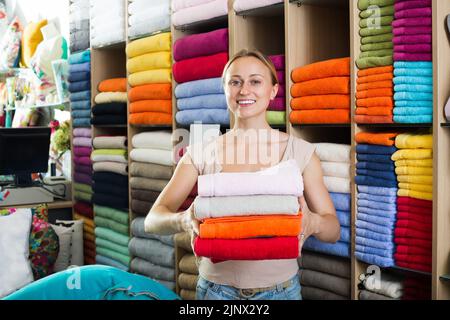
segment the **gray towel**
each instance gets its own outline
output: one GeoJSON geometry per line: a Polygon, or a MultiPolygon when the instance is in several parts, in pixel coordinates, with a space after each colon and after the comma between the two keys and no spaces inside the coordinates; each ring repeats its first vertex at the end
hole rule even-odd
{"type": "Polygon", "coordinates": [[[177,246],[182,248],[186,250],[191,253],[193,253],[193,250],[191,244],[191,236],[186,232],[182,233],[179,233],[174,236],[174,241],[177,246]]]}
{"type": "Polygon", "coordinates": [[[153,263],[157,265],[163,266],[171,268],[175,268],[174,248],[170,246],[166,245],[161,242],[157,240],[148,239],[140,238],[132,238],[129,243],[129,247],[131,255],[138,257],[153,263]]]}
{"type": "Polygon", "coordinates": [[[134,258],[131,262],[130,267],[131,271],[153,278],[166,281],[175,281],[175,268],[168,268],[163,266],[159,266],[147,261],[140,258],[134,258]]]}
{"type": "Polygon", "coordinates": [[[174,237],[173,235],[167,236],[163,236],[147,233],[145,231],[144,226],[145,222],[145,218],[143,217],[137,217],[132,221],[131,228],[132,235],[137,237],[140,238],[144,238],[157,240],[172,247],[174,247],[174,237]]]}
{"type": "Polygon", "coordinates": [[[179,294],[182,299],[185,300],[196,300],[196,291],[189,290],[183,289],[181,289],[179,294]]]}
{"type": "Polygon", "coordinates": [[[146,178],[157,179],[170,180],[172,176],[173,172],[172,166],[167,166],[149,163],[136,162],[132,162],[130,168],[130,175],[134,177],[142,177],[146,178]]]}
{"type": "Polygon", "coordinates": [[[339,277],[333,275],[311,270],[303,269],[299,271],[301,285],[312,286],[326,290],[341,296],[350,298],[351,290],[351,285],[350,280],[339,277]]]}
{"type": "Polygon", "coordinates": [[[350,260],[345,258],[336,257],[315,253],[308,251],[302,250],[302,256],[298,259],[299,267],[303,269],[315,270],[348,279],[350,279],[351,275],[351,269],[350,260]]]}
{"type": "Polygon", "coordinates": [[[141,189],[161,192],[165,187],[169,181],[167,180],[153,179],[137,177],[132,177],[129,182],[131,187],[135,189],[141,189]]]}
{"type": "Polygon", "coordinates": [[[326,290],[321,289],[313,287],[306,286],[302,286],[301,295],[302,293],[302,298],[305,300],[349,300],[349,298],[335,294],[326,290]]]}
{"type": "Polygon", "coordinates": [[[401,299],[396,299],[379,294],[366,290],[361,290],[359,293],[359,299],[362,300],[399,300],[401,299]]]}
{"type": "Polygon", "coordinates": [[[178,277],[178,283],[180,288],[185,289],[191,290],[195,291],[196,289],[198,278],[198,276],[184,273],[180,273],[178,277]]]}
{"type": "Polygon", "coordinates": [[[196,275],[198,275],[198,271],[197,260],[196,256],[193,254],[186,254],[180,259],[179,264],[179,269],[181,272],[196,275]]]}

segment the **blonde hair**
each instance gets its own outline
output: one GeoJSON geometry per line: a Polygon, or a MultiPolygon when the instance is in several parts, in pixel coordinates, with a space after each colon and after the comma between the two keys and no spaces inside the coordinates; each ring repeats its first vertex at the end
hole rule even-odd
{"type": "Polygon", "coordinates": [[[236,60],[240,58],[247,57],[253,57],[257,59],[263,63],[269,70],[271,75],[272,85],[279,84],[278,78],[277,76],[276,69],[272,61],[265,55],[259,51],[257,50],[253,50],[243,49],[234,55],[227,63],[224,68],[222,76],[222,81],[224,84],[225,80],[225,76],[231,64],[236,60]]]}

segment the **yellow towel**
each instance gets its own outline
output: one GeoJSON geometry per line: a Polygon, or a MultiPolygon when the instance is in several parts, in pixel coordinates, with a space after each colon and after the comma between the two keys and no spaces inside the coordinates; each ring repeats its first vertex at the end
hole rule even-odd
{"type": "Polygon", "coordinates": [[[411,190],[399,189],[398,192],[398,196],[405,197],[409,197],[418,199],[423,200],[427,200],[432,201],[433,199],[433,193],[415,191],[411,190]]]}
{"type": "Polygon", "coordinates": [[[126,50],[127,57],[131,58],[153,52],[166,51],[171,51],[171,35],[170,31],[165,33],[162,33],[152,36],[133,41],[127,45],[126,50]]]}
{"type": "Polygon", "coordinates": [[[414,191],[432,193],[433,191],[433,186],[431,185],[416,184],[408,183],[399,183],[399,188],[402,189],[410,190],[414,191]]]}
{"type": "Polygon", "coordinates": [[[428,159],[433,157],[433,150],[431,149],[402,149],[397,151],[392,155],[391,159],[394,161],[405,159],[404,160],[410,159],[411,160],[424,159],[428,159]]]}
{"type": "Polygon", "coordinates": [[[433,174],[433,168],[428,167],[424,167],[404,166],[398,166],[400,167],[396,167],[395,172],[398,175],[419,175],[432,176],[433,174]]]}
{"type": "Polygon", "coordinates": [[[171,83],[172,79],[171,74],[171,69],[158,69],[156,70],[145,71],[134,73],[129,75],[128,79],[130,86],[134,87],[136,86],[155,83],[171,83]]]}
{"type": "Polygon", "coordinates": [[[102,92],[96,95],[94,100],[96,104],[108,103],[117,102],[121,102],[126,103],[128,100],[127,93],[125,92],[102,92]]]}
{"type": "Polygon", "coordinates": [[[159,69],[172,68],[171,61],[171,53],[162,51],[160,52],[150,53],[142,55],[132,58],[127,61],[127,69],[129,73],[133,73],[150,70],[159,69]]]}
{"type": "Polygon", "coordinates": [[[395,142],[395,146],[400,149],[418,149],[416,148],[432,149],[433,147],[433,139],[432,135],[425,135],[405,134],[399,134],[396,138],[395,142]]]}
{"type": "Polygon", "coordinates": [[[406,166],[419,167],[425,167],[432,168],[433,166],[433,159],[421,159],[419,160],[399,160],[395,161],[395,166],[398,167],[406,166]]]}
{"type": "Polygon", "coordinates": [[[74,215],[74,219],[79,220],[83,220],[84,226],[90,226],[93,230],[95,227],[94,220],[90,219],[75,212],[74,215]]]}
{"type": "Polygon", "coordinates": [[[397,178],[398,182],[406,183],[410,183],[428,185],[432,185],[433,183],[433,177],[431,176],[411,175],[398,175],[397,178]]]}

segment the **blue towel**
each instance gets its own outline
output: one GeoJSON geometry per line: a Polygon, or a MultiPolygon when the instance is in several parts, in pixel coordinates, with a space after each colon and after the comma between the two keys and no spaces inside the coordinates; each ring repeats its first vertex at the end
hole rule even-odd
{"type": "Polygon", "coordinates": [[[414,115],[406,116],[394,115],[393,119],[395,123],[432,123],[433,121],[433,115],[414,115]]]}
{"type": "Polygon", "coordinates": [[[415,68],[411,69],[403,68],[395,68],[394,71],[394,77],[405,76],[422,77],[426,77],[431,78],[431,82],[432,81],[433,73],[433,69],[429,68],[421,69],[415,68]]]}
{"type": "Polygon", "coordinates": [[[69,92],[74,93],[82,91],[87,91],[91,89],[91,84],[90,80],[88,80],[84,81],[70,82],[68,88],[69,92]]]}
{"type": "Polygon", "coordinates": [[[84,62],[86,63],[74,64],[69,65],[69,71],[70,73],[79,72],[90,72],[91,70],[91,63],[89,62],[84,62]]]}
{"type": "Polygon", "coordinates": [[[378,233],[382,235],[388,236],[392,238],[394,234],[394,232],[393,228],[386,227],[382,226],[372,223],[361,220],[357,220],[355,223],[357,229],[360,228],[367,230],[368,230],[374,233],[378,233]]]}
{"type": "Polygon", "coordinates": [[[375,240],[358,236],[356,236],[355,243],[364,246],[368,246],[374,248],[388,250],[393,250],[395,246],[393,242],[392,241],[388,242],[375,240]]]}
{"type": "Polygon", "coordinates": [[[72,118],[90,118],[91,116],[91,110],[72,110],[71,115],[72,113],[72,118]]]}
{"type": "Polygon", "coordinates": [[[88,62],[92,61],[91,60],[91,52],[90,50],[86,50],[84,51],[83,51],[76,53],[70,55],[68,60],[69,62],[69,64],[78,64],[88,62]]]}
{"type": "Polygon", "coordinates": [[[357,215],[357,220],[360,220],[375,224],[386,227],[392,229],[395,227],[395,219],[371,215],[366,214],[359,211],[357,215]]]}
{"type": "Polygon", "coordinates": [[[339,241],[349,243],[351,240],[350,228],[349,227],[341,226],[340,229],[340,237],[339,241]]]}
{"type": "Polygon", "coordinates": [[[391,204],[389,203],[373,201],[373,200],[358,199],[357,202],[358,207],[364,207],[386,211],[396,211],[397,209],[397,204],[395,203],[391,204]]]}
{"type": "Polygon", "coordinates": [[[369,264],[377,265],[384,268],[393,267],[395,264],[394,260],[391,258],[379,257],[381,256],[366,253],[362,253],[357,251],[355,251],[355,257],[359,260],[365,262],[369,264]]]}
{"type": "Polygon", "coordinates": [[[360,162],[357,162],[356,167],[358,169],[364,169],[382,171],[395,171],[395,165],[391,164],[387,164],[374,162],[369,162],[364,161],[360,162]]]}
{"type": "Polygon", "coordinates": [[[396,106],[393,110],[394,116],[408,116],[412,114],[417,115],[432,115],[433,113],[433,108],[431,107],[398,107],[396,106]]]}
{"type": "Polygon", "coordinates": [[[323,253],[343,257],[350,257],[350,244],[348,243],[338,242],[334,244],[326,243],[322,242],[318,240],[312,236],[307,239],[303,246],[303,248],[311,251],[323,253]]]}
{"type": "Polygon", "coordinates": [[[209,78],[211,79],[206,79],[187,82],[177,85],[175,89],[175,95],[177,99],[183,98],[187,98],[201,95],[218,94],[224,94],[223,84],[222,82],[222,78],[209,78]]]}
{"type": "Polygon", "coordinates": [[[196,97],[178,99],[177,104],[178,110],[204,109],[227,109],[227,105],[226,98],[224,94],[209,94],[211,95],[194,96],[196,97]]]}
{"type": "Polygon", "coordinates": [[[373,195],[388,196],[397,196],[398,189],[396,188],[385,188],[381,187],[365,186],[357,186],[358,192],[364,193],[368,193],[373,195]]]}
{"type": "Polygon", "coordinates": [[[80,81],[90,80],[90,72],[76,72],[69,74],[68,79],[69,82],[73,82],[80,81]]]}
{"type": "Polygon", "coordinates": [[[399,68],[414,69],[433,69],[433,64],[432,62],[420,61],[409,62],[407,61],[398,61],[394,62],[394,67],[395,69],[399,68]]]}
{"type": "Polygon", "coordinates": [[[397,187],[397,181],[393,181],[371,177],[369,176],[357,175],[355,178],[355,183],[358,185],[375,186],[391,188],[397,187]]]}
{"type": "MultiPolygon", "coordinates": [[[[395,86],[394,87],[398,85],[416,85],[433,86],[433,78],[431,77],[417,76],[397,76],[399,77],[394,77],[393,82],[395,86]]],[[[410,91],[408,90],[394,90],[397,91],[410,91]]],[[[409,69],[412,70],[414,69],[409,69]]]]}
{"type": "Polygon", "coordinates": [[[227,109],[193,109],[189,110],[178,111],[176,114],[176,121],[181,125],[189,125],[195,122],[199,122],[205,124],[216,124],[229,125],[230,123],[229,113],[227,109]]]}
{"type": "Polygon", "coordinates": [[[385,155],[367,154],[357,154],[357,160],[360,161],[374,162],[388,164],[394,164],[394,161],[391,160],[391,155],[385,155]]]}
{"type": "Polygon", "coordinates": [[[357,144],[356,148],[356,152],[359,154],[366,154],[387,155],[391,155],[397,151],[398,150],[396,147],[392,146],[393,147],[387,146],[376,145],[366,144],[357,144]]]}
{"type": "Polygon", "coordinates": [[[384,172],[382,171],[371,170],[361,169],[357,169],[356,172],[357,175],[368,176],[392,181],[396,181],[397,179],[395,172],[391,171],[384,172]]]}
{"type": "Polygon", "coordinates": [[[71,102],[78,101],[87,100],[91,100],[91,91],[89,90],[87,91],[83,91],[70,94],[70,100],[71,102]]]}
{"type": "Polygon", "coordinates": [[[393,234],[389,235],[384,234],[377,232],[376,232],[362,228],[357,227],[356,230],[356,236],[358,236],[363,237],[367,239],[371,239],[379,241],[389,242],[393,242],[393,234]]]}
{"type": "Polygon", "coordinates": [[[364,207],[358,207],[357,210],[358,212],[373,216],[374,216],[391,219],[390,218],[396,217],[397,213],[397,211],[390,211],[384,210],[386,211],[364,207]]]}
{"type": "Polygon", "coordinates": [[[400,91],[402,92],[396,92],[394,95],[394,100],[406,100],[413,101],[420,100],[429,101],[433,101],[433,94],[431,93],[418,92],[400,91]]]}
{"type": "Polygon", "coordinates": [[[356,244],[355,249],[356,251],[361,253],[379,255],[377,256],[384,257],[390,259],[394,258],[393,257],[393,249],[384,249],[376,248],[368,246],[360,245],[361,244],[356,244]]]}
{"type": "Polygon", "coordinates": [[[337,210],[336,213],[338,219],[341,226],[342,227],[350,227],[350,212],[346,211],[341,211],[337,210]]]}
{"type": "Polygon", "coordinates": [[[329,192],[330,196],[333,202],[335,209],[341,211],[350,211],[351,207],[351,194],[343,193],[337,193],[329,192]]]}
{"type": "Polygon", "coordinates": [[[70,103],[72,111],[73,110],[90,110],[91,108],[91,101],[89,100],[81,100],[79,101],[74,101],[70,103]]]}
{"type": "Polygon", "coordinates": [[[115,267],[121,270],[125,271],[129,271],[129,267],[117,261],[107,257],[97,254],[96,257],[96,263],[101,265],[105,265],[115,267]]]}
{"type": "Polygon", "coordinates": [[[396,92],[403,92],[401,91],[410,92],[423,92],[432,93],[433,91],[433,86],[432,84],[428,85],[418,84],[398,84],[394,86],[395,93],[396,92]]]}
{"type": "Polygon", "coordinates": [[[368,200],[383,203],[395,204],[396,206],[397,200],[397,196],[385,196],[375,195],[368,193],[363,193],[359,192],[357,195],[357,198],[363,200],[368,200]]]}
{"type": "Polygon", "coordinates": [[[420,108],[433,108],[433,101],[425,101],[419,100],[415,101],[405,100],[396,100],[394,110],[398,107],[420,108]]]}
{"type": "Polygon", "coordinates": [[[91,127],[91,119],[90,117],[88,118],[77,118],[72,120],[72,126],[75,127],[91,127]]]}

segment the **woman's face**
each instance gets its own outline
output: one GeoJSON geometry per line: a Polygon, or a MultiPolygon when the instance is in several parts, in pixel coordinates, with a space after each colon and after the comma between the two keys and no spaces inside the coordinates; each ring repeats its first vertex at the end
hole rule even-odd
{"type": "Polygon", "coordinates": [[[265,112],[271,99],[275,98],[278,90],[278,85],[273,85],[269,68],[265,64],[255,57],[243,57],[235,60],[229,67],[226,73],[225,78],[224,88],[228,106],[234,115],[242,119],[247,119],[258,116],[265,112]]]}

